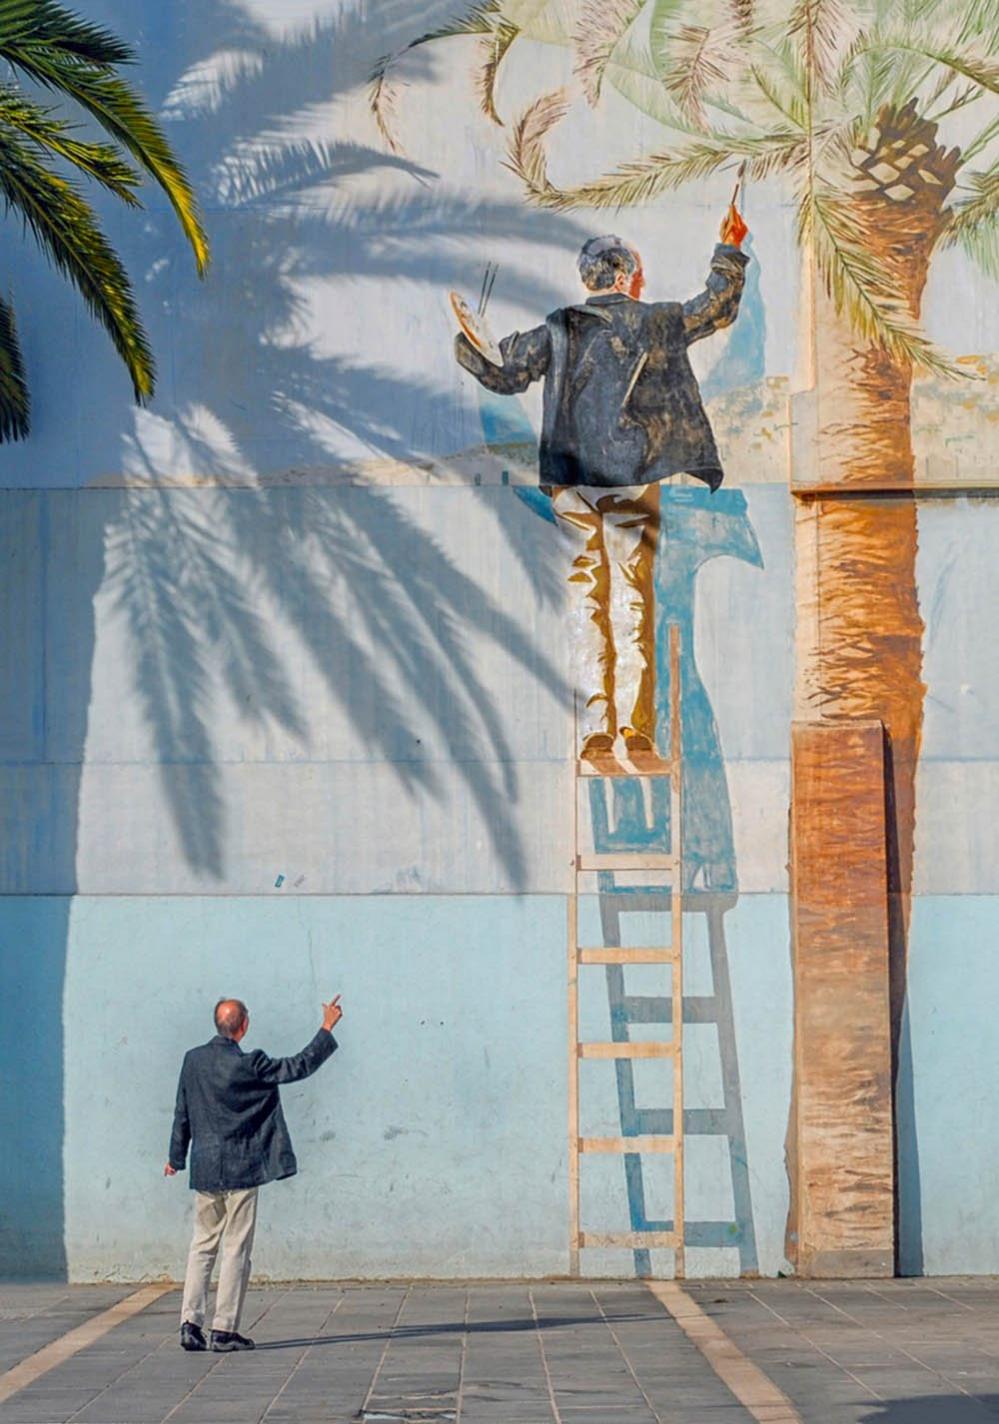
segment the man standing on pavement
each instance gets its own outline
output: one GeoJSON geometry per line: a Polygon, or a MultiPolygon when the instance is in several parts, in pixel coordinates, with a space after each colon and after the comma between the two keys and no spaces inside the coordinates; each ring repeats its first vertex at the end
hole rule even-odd
{"type": "Polygon", "coordinates": [[[323,1024],[309,1044],[295,1056],[274,1059],[259,1049],[245,1055],[239,1045],[249,1026],[249,1012],[240,999],[221,999],[215,1008],[216,1037],[186,1053],[181,1071],[166,1176],[183,1171],[191,1146],[190,1187],[196,1192],[194,1231],[187,1266],[181,1317],[180,1343],[185,1350],[199,1351],[210,1347],[203,1334],[212,1269],[221,1246],[221,1262],[210,1348],[218,1352],[253,1349],[255,1342],[237,1333],[250,1272],[259,1185],[297,1174],[297,1163],[281,1107],[278,1086],[310,1077],[338,1047],[331,1032],[342,1016],[338,995],[323,1007],[323,1024]]]}

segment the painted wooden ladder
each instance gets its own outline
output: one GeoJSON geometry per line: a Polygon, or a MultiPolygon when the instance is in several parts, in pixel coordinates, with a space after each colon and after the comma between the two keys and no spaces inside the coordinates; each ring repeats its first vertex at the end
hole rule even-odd
{"type": "Polygon", "coordinates": [[[579,1275],[581,1249],[617,1247],[640,1251],[667,1247],[674,1252],[674,1276],[680,1280],[685,1274],[683,1055],[683,995],[682,736],[679,627],[671,626],[669,641],[670,695],[670,755],[667,760],[653,753],[637,754],[627,761],[609,757],[576,762],[573,783],[573,886],[568,902],[568,980],[570,1255],[570,1275],[579,1275]],[[608,1232],[582,1231],[580,1220],[580,1157],[587,1153],[618,1154],[673,1154],[674,1191],[672,1231],[654,1229],[608,1232]],[[580,1134],[579,1069],[580,1059],[627,1060],[671,1058],[673,1065],[673,1133],[614,1137],[587,1137],[580,1134]],[[579,970],[582,965],[626,966],[634,964],[671,965],[671,1038],[667,1040],[584,1042],[579,1039],[579,970]],[[669,946],[649,947],[604,946],[586,947],[579,944],[580,877],[593,873],[649,871],[664,873],[670,878],[671,940],[669,946]],[[670,852],[631,851],[604,853],[582,851],[580,843],[579,806],[581,781],[593,777],[669,778],[671,843],[670,852]]]}

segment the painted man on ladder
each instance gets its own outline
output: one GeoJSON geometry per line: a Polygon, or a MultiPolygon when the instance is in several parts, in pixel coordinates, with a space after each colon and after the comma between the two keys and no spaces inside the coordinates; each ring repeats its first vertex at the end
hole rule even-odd
{"type": "MultiPolygon", "coordinates": [[[[645,276],[637,250],[616,236],[594,237],[583,246],[577,263],[588,294],[585,302],[558,310],[532,331],[508,335],[491,353],[461,333],[456,340],[456,360],[489,390],[502,394],[522,393],[532,382],[544,378],[543,421],[540,442],[540,479],[551,492],[554,510],[574,549],[569,582],[580,596],[574,600],[575,643],[582,661],[581,757],[598,760],[611,754],[620,735],[626,756],[655,750],[655,643],[653,573],[659,522],[659,481],[686,472],[717,490],[724,473],[686,349],[693,343],[732,323],[737,317],[748,257],[739,250],[748,230],[733,200],[722,226],[705,289],[688,302],[641,302],[645,276]]],[[[461,321],[474,338],[474,327],[461,321]]]]}

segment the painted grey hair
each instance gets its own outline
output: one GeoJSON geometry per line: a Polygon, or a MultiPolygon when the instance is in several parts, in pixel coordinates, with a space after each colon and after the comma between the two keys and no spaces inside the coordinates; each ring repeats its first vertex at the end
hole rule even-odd
{"type": "Polygon", "coordinates": [[[619,272],[629,277],[637,271],[639,263],[635,251],[622,239],[613,234],[589,239],[583,246],[578,257],[578,269],[583,284],[591,291],[605,290],[613,286],[619,272]]]}

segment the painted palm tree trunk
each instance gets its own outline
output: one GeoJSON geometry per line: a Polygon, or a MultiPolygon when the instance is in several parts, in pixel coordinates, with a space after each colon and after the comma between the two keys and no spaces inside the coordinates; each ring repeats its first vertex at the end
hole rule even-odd
{"type": "MultiPolygon", "coordinates": [[[[910,412],[912,367],[878,346],[863,345],[817,280],[814,308],[816,479],[829,493],[799,502],[797,541],[801,594],[797,716],[882,720],[890,747],[890,837],[895,840],[891,885],[905,927],[912,874],[915,827],[915,774],[921,734],[924,685],[921,678],[923,626],[916,591],[917,521],[911,490],[915,475],[910,412]]],[[[868,249],[908,316],[918,317],[932,252],[942,233],[944,200],[953,186],[957,155],[936,144],[936,126],[918,118],[912,105],[900,110],[882,112],[874,132],[853,149],[850,213],[863,246],[868,249]]]]}
{"type": "MultiPolygon", "coordinates": [[[[908,362],[860,340],[817,281],[813,312],[814,390],[806,401],[813,440],[808,475],[820,485],[814,496],[797,500],[796,541],[799,591],[797,719],[807,724],[795,733],[793,831],[796,1017],[796,1086],[789,1146],[793,1184],[788,1250],[802,1275],[892,1274],[897,1251],[893,1156],[893,1080],[901,1018],[916,825],[915,782],[923,718],[922,623],[916,588],[917,531],[910,410],[912,370],[908,362]],[[816,740],[817,719],[840,721],[816,740]]],[[[953,183],[954,159],[935,143],[935,129],[907,109],[883,114],[868,142],[853,149],[848,216],[907,316],[917,319],[933,247],[942,233],[942,204],[953,183]]]]}

